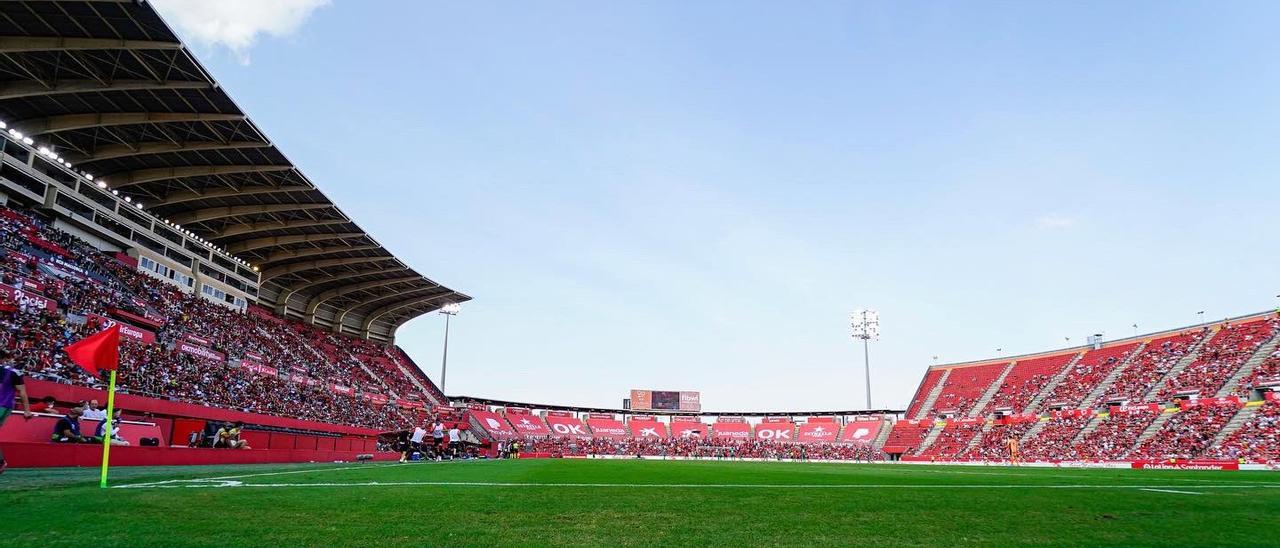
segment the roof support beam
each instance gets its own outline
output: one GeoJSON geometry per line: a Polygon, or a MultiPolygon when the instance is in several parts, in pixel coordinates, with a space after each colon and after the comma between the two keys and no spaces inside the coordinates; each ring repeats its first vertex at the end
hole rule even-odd
{"type": "Polygon", "coordinates": [[[416,297],[385,305],[367,314],[361,324],[361,331],[366,333],[370,330],[370,326],[380,318],[391,312],[419,304],[431,302],[439,302],[442,304],[452,298],[456,298],[456,294],[451,292],[441,294],[416,297]]]}
{"type": "Polygon", "coordinates": [[[144,169],[103,175],[100,179],[107,181],[109,186],[116,189],[158,181],[190,177],[224,175],[261,172],[275,172],[292,170],[294,166],[286,165],[219,165],[187,166],[144,169]]]}
{"type": "Polygon", "coordinates": [[[277,312],[282,315],[288,301],[294,294],[316,286],[344,280],[352,280],[372,275],[410,271],[407,267],[397,266],[395,267],[379,267],[349,272],[343,272],[321,277],[306,281],[295,283],[281,290],[277,296],[276,303],[277,312]]]}
{"type": "Polygon", "coordinates": [[[406,276],[401,277],[363,282],[343,286],[320,293],[308,301],[305,311],[307,317],[313,316],[318,308],[326,301],[346,295],[362,291],[404,283],[423,280],[422,276],[406,276]]]}
{"type": "Polygon", "coordinates": [[[290,235],[259,238],[244,241],[226,246],[229,253],[237,254],[255,250],[292,244],[325,241],[339,239],[355,238],[365,236],[364,232],[347,232],[345,233],[325,233],[290,235]]]}
{"type": "Polygon", "coordinates": [[[0,53],[16,53],[46,51],[109,50],[175,50],[182,49],[182,44],[178,42],[98,38],[66,37],[39,37],[8,36],[0,38],[0,53]]]}
{"type": "Polygon", "coordinates": [[[47,83],[29,80],[14,81],[0,86],[0,101],[27,97],[95,92],[150,90],[174,90],[197,89],[205,90],[213,88],[213,84],[205,81],[196,81],[176,80],[170,81],[130,80],[126,79],[104,82],[96,80],[81,80],[69,79],[47,83]]]}
{"type": "Polygon", "coordinates": [[[299,192],[314,190],[313,187],[297,185],[284,185],[282,186],[259,186],[235,188],[226,187],[200,191],[182,191],[171,193],[152,203],[153,208],[206,199],[280,193],[299,192]]]}
{"type": "Polygon", "coordinates": [[[247,119],[244,114],[204,113],[122,112],[115,113],[97,113],[61,115],[17,121],[9,125],[27,135],[37,135],[88,128],[153,123],[217,121],[239,121],[247,119]]]}
{"type": "Polygon", "coordinates": [[[91,154],[80,155],[76,154],[68,154],[64,155],[68,160],[81,164],[88,162],[143,155],[195,151],[210,151],[265,148],[272,147],[271,143],[259,141],[231,141],[227,142],[211,141],[199,141],[182,143],[162,142],[146,142],[130,144],[114,144],[98,146],[91,154]]]}
{"type": "Polygon", "coordinates": [[[174,223],[185,225],[218,219],[248,215],[283,212],[332,208],[332,204],[324,203],[313,203],[311,204],[261,204],[237,206],[227,206],[202,209],[175,214],[168,219],[174,223]]]}
{"type": "Polygon", "coordinates": [[[283,261],[335,253],[361,251],[381,248],[383,246],[377,245],[364,245],[354,246],[348,245],[346,246],[334,246],[315,248],[306,248],[294,250],[283,250],[270,253],[267,257],[261,261],[261,264],[268,264],[283,261]]]}
{"type": "Polygon", "coordinates": [[[261,274],[260,285],[274,278],[294,273],[331,267],[385,261],[394,261],[394,257],[387,255],[380,256],[324,259],[286,265],[265,270],[261,274]]]}
{"type": "Polygon", "coordinates": [[[261,221],[236,225],[225,228],[206,237],[212,240],[220,240],[248,234],[274,230],[304,228],[335,225],[352,224],[349,219],[330,219],[320,220],[300,219],[298,220],[272,221],[261,221]]]}

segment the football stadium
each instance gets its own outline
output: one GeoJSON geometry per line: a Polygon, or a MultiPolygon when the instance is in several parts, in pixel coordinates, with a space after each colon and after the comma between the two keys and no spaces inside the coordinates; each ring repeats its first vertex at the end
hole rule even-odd
{"type": "MultiPolygon", "coordinates": [[[[238,105],[151,1],[17,0],[0,3],[0,336],[0,499],[12,515],[1,529],[9,546],[294,545],[1094,545],[1276,545],[1280,520],[1280,314],[1264,287],[1254,305],[1212,318],[1201,313],[1119,336],[1095,335],[1017,355],[991,351],[986,359],[893,364],[916,384],[914,393],[875,396],[907,405],[872,408],[872,358],[879,334],[879,315],[860,309],[841,335],[855,357],[844,378],[804,377],[814,393],[840,391],[844,406],[794,407],[763,400],[739,409],[714,403],[732,389],[704,386],[694,390],[637,389],[556,401],[536,382],[504,395],[447,391],[434,354],[407,351],[404,325],[420,317],[444,322],[444,366],[449,364],[448,322],[463,309],[486,307],[484,293],[467,294],[468,279],[437,283],[425,264],[395,255],[342,209],[238,105]],[[581,404],[616,397],[617,405],[581,404]]],[[[1274,215],[1258,230],[1223,229],[1231,238],[1256,239],[1255,255],[1271,254],[1274,215]]],[[[651,382],[627,367],[604,373],[629,388],[651,382]]],[[[1220,256],[1227,269],[1255,258],[1220,256]]],[[[990,269],[1021,269],[992,259],[990,269]]]]}

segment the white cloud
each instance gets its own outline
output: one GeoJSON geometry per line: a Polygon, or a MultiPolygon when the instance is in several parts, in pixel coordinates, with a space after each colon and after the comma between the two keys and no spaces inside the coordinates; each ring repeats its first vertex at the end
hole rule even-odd
{"type": "Polygon", "coordinates": [[[1043,215],[1034,220],[1037,228],[1042,229],[1061,229],[1070,227],[1076,225],[1078,221],[1073,217],[1055,214],[1043,215]]]}
{"type": "Polygon", "coordinates": [[[277,37],[287,36],[295,32],[316,9],[328,4],[330,0],[151,0],[157,9],[185,38],[204,44],[226,47],[244,64],[249,64],[249,51],[260,35],[265,34],[277,37]]]}

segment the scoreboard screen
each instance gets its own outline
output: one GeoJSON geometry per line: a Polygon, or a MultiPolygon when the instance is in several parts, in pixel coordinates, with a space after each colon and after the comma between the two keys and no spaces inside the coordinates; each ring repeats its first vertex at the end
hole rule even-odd
{"type": "Polygon", "coordinates": [[[700,392],[692,391],[671,391],[631,390],[631,408],[635,410],[646,411],[701,411],[700,398],[700,392]]]}

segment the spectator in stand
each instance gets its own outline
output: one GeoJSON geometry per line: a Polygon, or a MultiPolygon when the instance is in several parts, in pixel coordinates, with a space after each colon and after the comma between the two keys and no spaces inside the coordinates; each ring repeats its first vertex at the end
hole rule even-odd
{"type": "Polygon", "coordinates": [[[105,420],[106,416],[106,411],[99,408],[99,402],[96,400],[88,400],[83,407],[83,418],[87,420],[105,420]]]}
{"type": "Polygon", "coordinates": [[[34,413],[35,412],[53,414],[57,414],[56,403],[56,399],[52,396],[46,396],[41,399],[41,401],[31,406],[30,410],[34,413]]]}
{"type": "MultiPolygon", "coordinates": [[[[120,446],[128,446],[131,444],[120,436],[120,432],[121,428],[120,423],[123,419],[122,409],[115,409],[112,415],[112,428],[110,438],[111,445],[120,446]]],[[[94,439],[98,441],[102,440],[105,434],[106,420],[99,422],[95,430],[94,439]]]]}
{"type": "Polygon", "coordinates": [[[79,407],[72,407],[65,416],[58,420],[53,430],[51,437],[52,441],[58,443],[87,443],[93,440],[82,436],[80,428],[80,419],[84,411],[79,407]]]}

